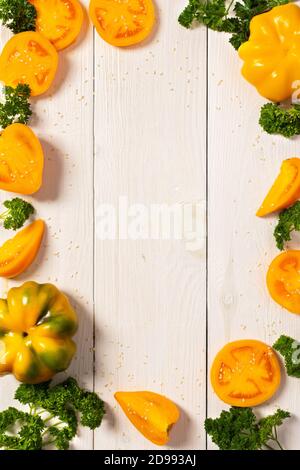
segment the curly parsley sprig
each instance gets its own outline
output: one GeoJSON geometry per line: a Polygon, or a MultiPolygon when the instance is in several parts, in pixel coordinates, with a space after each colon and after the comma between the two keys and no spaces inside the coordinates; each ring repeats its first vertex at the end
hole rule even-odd
{"type": "Polygon", "coordinates": [[[231,34],[230,42],[236,50],[242,43],[248,40],[250,33],[249,27],[251,19],[255,16],[270,10],[274,7],[288,3],[290,0],[243,0],[239,1],[231,0],[229,3],[224,0],[189,0],[189,3],[180,15],[178,19],[179,23],[186,28],[190,28],[194,22],[204,25],[213,30],[221,32],[226,32],[231,34]]]}
{"type": "Polygon", "coordinates": [[[31,4],[28,0],[0,0],[0,19],[4,25],[8,27],[14,34],[27,31],[35,31],[36,27],[36,23],[37,13],[35,6],[31,4]]]}
{"type": "Polygon", "coordinates": [[[278,450],[284,450],[278,438],[278,427],[283,424],[284,420],[290,417],[290,413],[286,411],[279,409],[272,415],[266,417],[260,420],[257,419],[251,408],[243,408],[231,407],[229,411],[222,411],[219,417],[214,419],[210,418],[206,419],[205,424],[205,430],[211,437],[213,442],[218,446],[220,450],[259,450],[263,449],[278,450]]]}
{"type": "Polygon", "coordinates": [[[289,107],[284,107],[279,104],[281,103],[266,103],[261,109],[260,118],[259,123],[266,132],[270,134],[278,134],[288,138],[295,136],[300,134],[300,104],[293,104],[289,107]]]}
{"type": "Polygon", "coordinates": [[[92,429],[99,427],[105,414],[104,403],[97,394],[80,388],[75,379],[69,378],[62,383],[51,387],[49,383],[34,385],[21,384],[17,389],[15,397],[21,404],[29,406],[29,412],[24,412],[12,407],[0,413],[0,448],[7,450],[41,450],[51,445],[60,450],[68,450],[71,441],[77,433],[79,423],[92,429]],[[12,435],[10,431],[14,424],[18,424],[18,432],[12,435]]]}
{"type": "Polygon", "coordinates": [[[300,201],[297,201],[294,205],[280,212],[278,222],[276,226],[274,231],[274,235],[276,242],[277,248],[283,251],[285,242],[292,240],[291,239],[291,233],[294,231],[300,231],[300,201]]]}
{"type": "Polygon", "coordinates": [[[8,230],[13,230],[15,231],[23,227],[23,226],[28,219],[35,211],[33,206],[29,203],[17,197],[10,200],[6,200],[3,204],[6,209],[0,216],[0,220],[3,224],[4,228],[8,230]]]}
{"type": "Polygon", "coordinates": [[[285,361],[285,367],[288,375],[293,377],[300,378],[300,343],[292,338],[284,335],[281,335],[278,340],[274,343],[273,348],[282,355],[285,361]]]}
{"type": "Polygon", "coordinates": [[[30,87],[26,84],[18,84],[16,88],[8,86],[3,86],[2,96],[0,102],[0,129],[4,129],[10,125],[17,122],[23,124],[27,124],[32,113],[30,104],[29,100],[31,92],[30,87]]]}

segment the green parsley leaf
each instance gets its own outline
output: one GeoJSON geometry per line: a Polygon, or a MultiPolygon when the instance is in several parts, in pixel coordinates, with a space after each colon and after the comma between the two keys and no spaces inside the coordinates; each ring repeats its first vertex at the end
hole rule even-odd
{"type": "Polygon", "coordinates": [[[42,447],[42,433],[45,428],[45,424],[40,416],[36,415],[35,416],[12,407],[0,413],[0,448],[7,450],[40,450],[42,447]],[[18,424],[20,428],[16,435],[12,435],[11,428],[16,424],[18,424]]]}
{"type": "Polygon", "coordinates": [[[205,430],[211,437],[213,442],[218,446],[220,450],[254,450],[260,448],[260,441],[256,417],[251,408],[241,408],[233,407],[228,411],[222,411],[220,417],[215,419],[209,418],[205,420],[205,430]]]}
{"type": "Polygon", "coordinates": [[[293,377],[300,378],[300,343],[288,336],[282,335],[275,343],[273,346],[274,349],[282,355],[285,361],[285,367],[288,375],[293,377]]]}
{"type": "Polygon", "coordinates": [[[296,231],[300,231],[300,201],[297,201],[294,205],[288,208],[283,210],[279,215],[279,219],[274,231],[274,235],[276,242],[276,244],[279,250],[284,250],[284,243],[291,240],[291,232],[295,230],[296,231]]]}
{"type": "Polygon", "coordinates": [[[248,40],[250,33],[250,22],[253,17],[269,10],[276,6],[288,3],[289,0],[243,0],[239,2],[234,0],[227,2],[224,0],[189,0],[187,7],[183,10],[178,19],[179,23],[186,28],[190,28],[195,22],[204,25],[213,30],[231,33],[230,42],[236,50],[242,43],[248,40]]]}
{"type": "Polygon", "coordinates": [[[48,416],[45,421],[47,423],[42,444],[43,448],[50,444],[55,445],[56,449],[64,450],[68,449],[71,441],[76,436],[79,421],[84,426],[94,429],[100,426],[105,413],[104,402],[100,399],[96,393],[90,392],[80,388],[75,379],[69,378],[64,382],[51,387],[49,383],[34,385],[21,384],[16,392],[15,398],[24,405],[29,405],[34,414],[42,411],[47,412],[48,416]]]}
{"type": "Polygon", "coordinates": [[[28,124],[27,123],[32,113],[29,101],[31,91],[29,86],[25,84],[18,84],[16,88],[8,86],[4,86],[4,99],[2,103],[0,100],[0,129],[4,129],[11,124],[16,122],[24,124],[28,124]]]}
{"type": "Polygon", "coordinates": [[[0,220],[3,220],[3,225],[5,229],[17,230],[23,227],[26,221],[34,212],[33,206],[29,203],[17,197],[10,200],[6,200],[3,204],[7,209],[4,213],[0,214],[0,220]]]}
{"type": "Polygon", "coordinates": [[[0,19],[4,25],[8,27],[14,34],[27,31],[35,31],[36,27],[36,23],[37,13],[36,8],[27,0],[0,0],[0,19]]]}
{"type": "Polygon", "coordinates": [[[276,443],[280,450],[284,450],[278,439],[277,434],[277,427],[281,426],[285,420],[291,416],[289,412],[279,409],[272,415],[264,418],[260,420],[258,424],[259,430],[259,436],[261,441],[261,445],[264,446],[269,447],[269,442],[272,441],[276,443]]]}
{"type": "Polygon", "coordinates": [[[258,421],[251,408],[243,408],[231,407],[229,411],[222,411],[220,417],[215,419],[209,418],[205,420],[205,430],[211,437],[213,442],[218,446],[220,450],[257,450],[266,448],[274,450],[276,449],[269,444],[274,442],[281,451],[282,447],[278,439],[278,434],[277,427],[281,425],[286,418],[290,417],[290,413],[279,409],[272,415],[258,421]]]}
{"type": "Polygon", "coordinates": [[[285,108],[279,105],[281,104],[270,103],[266,103],[261,109],[259,123],[266,132],[270,134],[279,134],[285,137],[289,138],[294,136],[300,134],[300,104],[295,104],[288,108],[285,108]]]}

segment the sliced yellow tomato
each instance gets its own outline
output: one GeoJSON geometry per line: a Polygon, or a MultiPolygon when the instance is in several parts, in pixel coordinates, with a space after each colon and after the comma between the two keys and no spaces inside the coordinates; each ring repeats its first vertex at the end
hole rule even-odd
{"type": "Polygon", "coordinates": [[[290,206],[300,198],[300,158],[292,158],[283,161],[279,174],[257,213],[257,216],[261,217],[290,206]]]}
{"type": "Polygon", "coordinates": [[[36,27],[38,32],[42,34],[54,45],[57,50],[61,50],[71,45],[77,38],[81,30],[84,18],[83,13],[83,9],[78,0],[28,0],[35,6],[37,13],[36,27]]]}
{"type": "Polygon", "coordinates": [[[152,0],[91,0],[89,10],[91,19],[99,35],[107,42],[112,45],[120,47],[129,46],[136,44],[144,40],[152,31],[155,21],[155,10],[152,0]]]}
{"type": "Polygon", "coordinates": [[[267,274],[267,286],[270,294],[274,301],[292,313],[300,314],[300,250],[289,250],[280,254],[272,261],[267,274]]]}
{"type": "Polygon", "coordinates": [[[271,347],[262,342],[254,340],[241,340],[229,343],[222,348],[217,355],[213,363],[211,371],[211,380],[212,386],[215,392],[221,400],[230,405],[240,407],[249,407],[256,406],[264,402],[273,396],[279,387],[281,378],[280,367],[276,354],[271,347]]]}
{"type": "Polygon", "coordinates": [[[33,262],[40,248],[45,228],[45,223],[41,220],[37,220],[17,233],[15,237],[5,242],[0,249],[0,276],[7,278],[14,278],[26,270],[33,262]]]}
{"type": "Polygon", "coordinates": [[[15,87],[20,83],[27,84],[30,86],[32,96],[37,96],[46,92],[51,85],[55,77],[58,65],[58,55],[57,51],[47,38],[37,32],[29,31],[14,35],[5,45],[0,56],[0,81],[2,81],[7,85],[15,87]]]}

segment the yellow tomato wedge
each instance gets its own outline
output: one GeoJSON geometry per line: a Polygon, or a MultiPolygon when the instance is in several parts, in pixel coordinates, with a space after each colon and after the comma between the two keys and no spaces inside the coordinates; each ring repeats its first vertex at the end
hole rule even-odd
{"type": "Polygon", "coordinates": [[[41,220],[37,220],[17,233],[15,237],[5,242],[0,249],[0,276],[7,278],[15,278],[26,270],[33,262],[40,248],[45,228],[45,223],[41,220]]]}
{"type": "Polygon", "coordinates": [[[148,391],[138,391],[134,392],[118,392],[115,394],[115,398],[121,407],[127,417],[140,433],[144,435],[145,438],[157,445],[166,445],[169,440],[169,434],[172,427],[176,424],[180,417],[180,412],[178,408],[171,400],[166,397],[156,393],[148,391]]]}
{"type": "Polygon", "coordinates": [[[299,199],[300,195],[300,158],[292,158],[283,161],[279,174],[269,192],[263,202],[256,215],[262,217],[287,207],[291,205],[299,199]]]}

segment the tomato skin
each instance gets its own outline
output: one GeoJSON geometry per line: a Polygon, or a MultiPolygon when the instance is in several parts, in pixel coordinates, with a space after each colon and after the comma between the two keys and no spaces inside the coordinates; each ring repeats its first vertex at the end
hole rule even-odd
{"type": "Polygon", "coordinates": [[[0,248],[0,276],[6,278],[15,278],[26,270],[33,262],[37,255],[40,248],[45,228],[45,223],[41,220],[37,220],[17,233],[15,237],[5,242],[0,248]]]}
{"type": "Polygon", "coordinates": [[[273,300],[284,308],[291,312],[291,313],[300,314],[300,250],[287,250],[276,257],[270,265],[267,275],[267,286],[270,294],[273,300]]]}
{"type": "Polygon", "coordinates": [[[153,29],[155,22],[155,9],[152,0],[90,0],[89,13],[92,21],[99,35],[108,43],[117,47],[126,47],[134,45],[143,41],[149,36],[153,29]]]}
{"type": "Polygon", "coordinates": [[[84,18],[83,8],[78,0],[28,0],[35,6],[37,13],[37,31],[45,36],[55,47],[58,51],[66,48],[75,42],[81,30],[84,18]]]}
{"type": "Polygon", "coordinates": [[[291,158],[283,161],[280,172],[256,214],[257,216],[262,217],[277,211],[288,207],[297,201],[300,197],[300,158],[291,158]]]}
{"type": "Polygon", "coordinates": [[[51,85],[55,77],[58,66],[58,53],[54,47],[47,38],[37,32],[30,31],[14,35],[6,44],[3,49],[0,58],[0,81],[2,81],[7,85],[15,87],[20,83],[27,83],[30,87],[32,96],[37,96],[46,92],[51,85]]]}
{"type": "Polygon", "coordinates": [[[253,340],[240,340],[226,344],[217,354],[213,362],[211,370],[211,383],[214,390],[218,397],[224,402],[231,406],[244,407],[254,407],[270,399],[275,393],[279,387],[281,378],[280,365],[275,352],[267,345],[261,341],[253,340]]]}
{"type": "Polygon", "coordinates": [[[176,405],[168,398],[159,394],[149,391],[133,391],[127,392],[122,391],[115,393],[114,397],[122,409],[129,420],[142,435],[151,442],[158,446],[167,445],[170,438],[169,434],[172,427],[176,424],[180,417],[180,411],[176,405]]]}
{"type": "Polygon", "coordinates": [[[44,154],[39,140],[30,128],[22,124],[16,123],[7,127],[2,133],[0,137],[0,189],[25,195],[33,194],[40,189],[42,182],[44,162],[44,154]]]}

